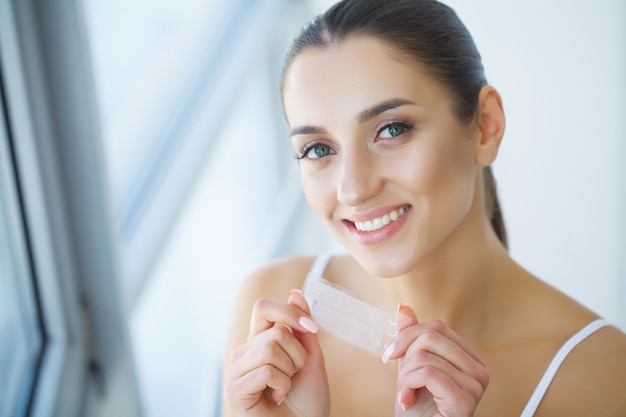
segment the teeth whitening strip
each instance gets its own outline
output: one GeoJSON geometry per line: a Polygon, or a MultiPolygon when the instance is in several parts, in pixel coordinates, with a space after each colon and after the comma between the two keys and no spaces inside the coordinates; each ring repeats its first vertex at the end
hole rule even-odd
{"type": "Polygon", "coordinates": [[[352,294],[347,290],[320,277],[308,275],[303,289],[303,293],[310,307],[312,317],[319,326],[329,333],[351,344],[381,357],[385,350],[394,340],[397,334],[396,327],[395,315],[379,308],[364,301],[352,294]]]}
{"type": "MultiPolygon", "coordinates": [[[[397,334],[395,315],[387,311],[381,309],[362,300],[345,289],[320,277],[309,274],[305,282],[303,293],[310,307],[312,317],[319,326],[327,332],[351,344],[381,357],[385,350],[394,340],[397,334]]],[[[404,410],[396,401],[395,412],[395,417],[412,417],[418,415],[426,415],[412,409],[404,410]]],[[[427,411],[432,414],[434,409],[427,411]]]]}

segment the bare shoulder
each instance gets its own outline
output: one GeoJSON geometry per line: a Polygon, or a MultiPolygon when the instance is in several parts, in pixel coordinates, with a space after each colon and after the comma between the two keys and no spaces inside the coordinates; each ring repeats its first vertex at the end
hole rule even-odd
{"type": "Polygon", "coordinates": [[[296,288],[301,288],[304,283],[307,274],[314,260],[314,257],[308,257],[298,256],[282,258],[271,262],[261,267],[250,274],[242,283],[238,292],[236,301],[246,303],[255,301],[259,298],[287,299],[290,290],[296,288]]]}
{"type": "Polygon", "coordinates": [[[608,326],[598,330],[587,338],[574,348],[559,370],[544,401],[540,406],[536,415],[541,416],[561,415],[578,416],[600,415],[605,416],[624,416],[626,412],[626,396],[623,391],[626,386],[626,335],[616,327],[608,326]]]}
{"type": "Polygon", "coordinates": [[[289,257],[273,261],[257,269],[244,279],[239,288],[232,307],[226,350],[227,354],[237,346],[246,341],[249,327],[249,323],[254,304],[258,299],[265,298],[287,301],[291,289],[301,288],[314,259],[310,257],[289,257]]]}

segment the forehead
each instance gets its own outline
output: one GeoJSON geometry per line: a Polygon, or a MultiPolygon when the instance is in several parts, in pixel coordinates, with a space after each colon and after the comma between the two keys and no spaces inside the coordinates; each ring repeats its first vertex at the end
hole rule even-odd
{"type": "Polygon", "coordinates": [[[311,47],[304,50],[296,57],[285,75],[283,90],[283,98],[287,119],[291,125],[301,123],[314,123],[331,115],[356,114],[373,103],[377,103],[390,98],[404,98],[420,104],[427,103],[445,94],[439,83],[427,74],[422,65],[383,41],[369,37],[352,37],[331,46],[311,47]]]}

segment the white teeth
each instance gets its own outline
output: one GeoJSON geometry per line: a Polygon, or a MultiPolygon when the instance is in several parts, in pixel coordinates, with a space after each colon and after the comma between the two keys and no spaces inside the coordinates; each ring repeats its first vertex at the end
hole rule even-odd
{"type": "Polygon", "coordinates": [[[362,231],[369,232],[377,230],[387,225],[396,220],[404,214],[406,211],[403,207],[398,210],[395,210],[378,218],[362,222],[354,222],[355,226],[357,230],[362,231]]]}

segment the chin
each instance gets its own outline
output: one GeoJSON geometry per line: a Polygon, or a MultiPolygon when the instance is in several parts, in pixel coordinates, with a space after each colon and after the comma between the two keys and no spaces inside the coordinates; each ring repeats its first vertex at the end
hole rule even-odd
{"type": "Polygon", "coordinates": [[[382,251],[375,251],[368,253],[356,253],[352,252],[352,254],[360,265],[369,273],[381,278],[392,278],[405,275],[412,269],[411,259],[404,254],[397,254],[392,255],[386,254],[382,251]]]}
{"type": "Polygon", "coordinates": [[[397,244],[389,246],[383,245],[362,246],[354,243],[350,236],[346,236],[339,233],[332,233],[337,241],[356,261],[367,273],[382,278],[392,278],[402,276],[411,272],[419,261],[416,257],[418,255],[416,250],[407,250],[407,247],[399,248],[397,244]]]}

